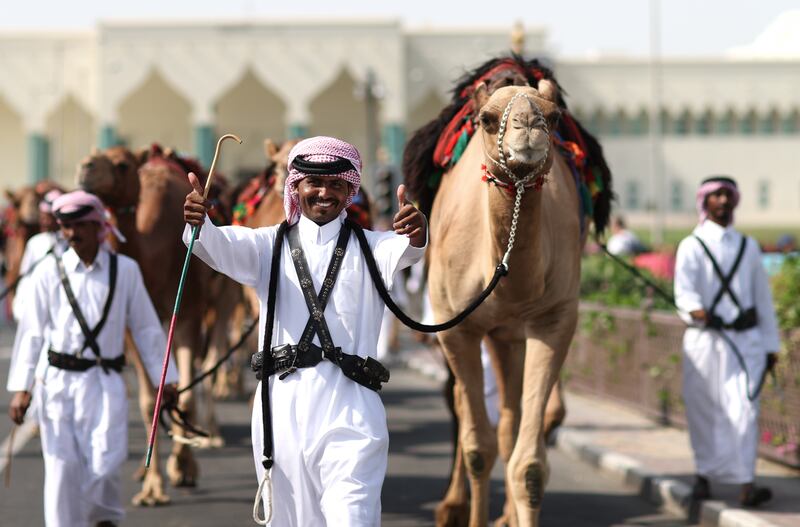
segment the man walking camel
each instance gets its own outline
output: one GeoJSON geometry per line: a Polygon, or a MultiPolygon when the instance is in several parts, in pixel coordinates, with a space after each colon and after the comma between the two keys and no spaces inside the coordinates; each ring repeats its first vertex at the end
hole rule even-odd
{"type": "MultiPolygon", "coordinates": [[[[384,304],[368,276],[367,256],[360,250],[358,227],[345,220],[345,210],[360,187],[361,159],[356,149],[346,142],[328,137],[315,137],[299,142],[290,152],[284,202],[287,222],[280,226],[252,229],[241,227],[215,227],[205,215],[211,204],[202,198],[202,189],[195,175],[189,176],[195,190],[186,197],[184,216],[189,226],[203,226],[193,252],[216,270],[256,290],[261,304],[259,348],[264,350],[256,367],[268,377],[268,386],[258,385],[252,422],[253,449],[259,481],[263,481],[265,470],[271,469],[274,500],[264,499],[264,508],[272,511],[271,525],[283,527],[325,525],[373,527],[380,524],[380,497],[387,464],[388,434],[384,407],[377,392],[389,374],[375,358],[384,304]],[[271,445],[274,437],[274,465],[271,445]]],[[[427,223],[421,212],[405,200],[405,187],[398,188],[400,210],[394,218],[393,232],[362,231],[384,283],[390,290],[395,273],[422,258],[427,238],[427,223]]],[[[189,240],[190,228],[186,229],[184,239],[189,240]]]]}
{"type": "Polygon", "coordinates": [[[701,220],[691,235],[680,243],[676,256],[675,299],[682,316],[690,325],[683,338],[683,393],[691,442],[694,453],[697,476],[692,495],[695,500],[711,498],[710,480],[741,485],[740,503],[744,506],[755,507],[771,498],[770,488],[756,486],[754,482],[758,440],[759,401],[756,391],[765,371],[774,365],[780,344],[775,314],[768,282],[757,243],[733,228],[734,211],[740,196],[736,183],[730,177],[718,176],[704,180],[697,192],[697,207],[701,220]]]}
{"type": "MultiPolygon", "coordinates": [[[[127,398],[125,382],[120,374],[125,363],[123,352],[125,329],[129,329],[153,383],[159,383],[166,338],[144,286],[141,273],[133,259],[112,252],[104,241],[111,227],[102,204],[96,196],[82,191],[75,191],[57,198],[52,207],[69,248],[38,265],[30,278],[30,291],[22,310],[14,345],[15,360],[9,375],[8,390],[14,393],[9,409],[10,416],[17,425],[23,421],[33,394],[39,400],[38,415],[45,469],[44,500],[45,523],[48,527],[113,526],[125,517],[121,493],[120,469],[127,456],[127,398]]],[[[177,374],[171,363],[167,374],[166,401],[176,401],[177,374]]]]}

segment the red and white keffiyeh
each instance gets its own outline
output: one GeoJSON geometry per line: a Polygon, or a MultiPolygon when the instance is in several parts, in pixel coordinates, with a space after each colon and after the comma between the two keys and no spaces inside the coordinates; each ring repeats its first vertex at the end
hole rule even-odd
{"type": "Polygon", "coordinates": [[[351,184],[349,194],[346,200],[346,207],[350,205],[360,186],[362,164],[360,154],[354,146],[346,142],[335,138],[323,136],[318,136],[303,140],[293,147],[289,154],[288,161],[289,174],[285,182],[284,205],[287,222],[291,225],[299,220],[301,212],[297,187],[298,182],[311,174],[302,172],[293,166],[293,161],[298,157],[310,162],[323,163],[346,159],[352,164],[353,168],[337,174],[326,175],[326,177],[336,177],[344,180],[351,184]]]}
{"type": "Polygon", "coordinates": [[[102,202],[96,195],[79,190],[60,195],[52,204],[52,210],[59,224],[81,221],[92,221],[100,224],[101,228],[98,232],[98,238],[101,243],[105,240],[110,231],[123,243],[127,240],[110,221],[110,216],[102,202]]]}
{"type": "Polygon", "coordinates": [[[741,197],[735,182],[731,178],[725,177],[712,177],[703,181],[697,191],[696,196],[696,206],[699,217],[699,223],[703,223],[707,217],[706,202],[707,197],[723,188],[730,191],[732,198],[732,208],[735,208],[738,204],[741,197]]]}

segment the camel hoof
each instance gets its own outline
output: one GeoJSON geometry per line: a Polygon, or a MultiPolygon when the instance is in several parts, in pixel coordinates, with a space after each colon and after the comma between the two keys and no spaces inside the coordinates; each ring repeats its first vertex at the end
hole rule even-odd
{"type": "Polygon", "coordinates": [[[136,494],[132,499],[132,505],[139,507],[150,507],[169,504],[171,500],[169,496],[163,491],[163,480],[161,474],[147,472],[143,479],[142,491],[136,494]]]}
{"type": "Polygon", "coordinates": [[[171,454],[167,462],[167,472],[171,484],[175,487],[197,487],[198,467],[196,462],[189,449],[184,449],[178,454],[171,454]]]}
{"type": "Polygon", "coordinates": [[[435,513],[436,527],[467,527],[469,524],[469,506],[465,503],[457,503],[441,502],[436,508],[435,513]]]}

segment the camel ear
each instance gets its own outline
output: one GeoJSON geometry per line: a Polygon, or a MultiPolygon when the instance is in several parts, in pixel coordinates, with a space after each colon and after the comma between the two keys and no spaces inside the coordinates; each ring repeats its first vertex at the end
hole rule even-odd
{"type": "Polygon", "coordinates": [[[476,109],[480,109],[488,102],[489,98],[489,91],[486,83],[482,82],[475,88],[472,97],[476,109]]]}
{"type": "Polygon", "coordinates": [[[6,198],[9,202],[15,206],[17,205],[17,201],[13,192],[9,189],[4,190],[6,198]]]}
{"type": "Polygon", "coordinates": [[[270,159],[277,154],[279,150],[277,146],[270,138],[265,139],[263,144],[265,157],[268,159],[270,159]]]}
{"type": "Polygon", "coordinates": [[[558,86],[552,81],[548,79],[543,79],[538,82],[537,90],[540,96],[545,99],[549,101],[557,104],[559,96],[558,86]]]}

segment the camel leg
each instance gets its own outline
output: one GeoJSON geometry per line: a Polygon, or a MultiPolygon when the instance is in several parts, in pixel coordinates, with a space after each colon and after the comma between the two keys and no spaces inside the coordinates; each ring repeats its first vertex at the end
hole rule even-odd
{"type": "Polygon", "coordinates": [[[452,437],[453,455],[451,470],[450,482],[444,498],[437,506],[435,513],[436,525],[442,527],[466,527],[469,520],[469,513],[468,496],[466,484],[466,471],[459,440],[459,426],[458,422],[455,386],[455,377],[452,371],[448,366],[448,377],[443,390],[448,409],[451,415],[452,429],[453,433],[452,437]]]}
{"type": "Polygon", "coordinates": [[[559,377],[556,381],[550,393],[545,410],[544,420],[545,422],[544,432],[546,441],[550,441],[552,435],[565,419],[566,415],[566,409],[563,397],[563,390],[561,381],[559,377]]]}
{"type": "Polygon", "coordinates": [[[519,525],[529,527],[538,527],[545,486],[549,475],[544,436],[544,414],[547,401],[567,353],[577,320],[577,300],[549,311],[545,318],[531,322],[528,327],[522,398],[522,410],[518,438],[506,471],[519,525]]]}
{"type": "Polygon", "coordinates": [[[459,329],[440,333],[439,338],[447,360],[456,378],[455,390],[460,434],[459,438],[470,487],[470,527],[481,527],[486,525],[488,521],[489,477],[497,455],[497,439],[491,427],[486,410],[483,389],[483,371],[480,354],[480,340],[482,335],[459,329]]]}
{"type": "MultiPolygon", "coordinates": [[[[485,341],[496,377],[500,404],[500,414],[497,431],[499,454],[507,467],[517,439],[521,412],[520,403],[522,392],[522,386],[525,355],[525,339],[521,333],[500,328],[489,333],[485,341]]],[[[506,498],[502,517],[496,520],[495,527],[512,526],[517,526],[514,506],[510,493],[510,482],[506,478],[506,498]]]]}
{"type": "MultiPolygon", "coordinates": [[[[164,484],[159,451],[159,443],[156,437],[149,469],[144,468],[144,459],[134,475],[134,478],[142,481],[142,490],[132,498],[132,504],[136,506],[151,506],[169,503],[170,498],[164,491],[164,484]]],[[[145,369],[140,356],[129,334],[126,333],[126,358],[133,364],[136,374],[138,386],[138,398],[140,413],[145,426],[146,434],[148,438],[151,430],[151,421],[155,404],[155,389],[145,369]]]]}
{"type": "MultiPolygon", "coordinates": [[[[193,487],[197,485],[198,466],[189,446],[180,440],[185,436],[184,431],[176,424],[173,428],[173,446],[171,454],[167,462],[167,473],[173,486],[180,487],[193,487]]],[[[182,338],[178,341],[182,344],[176,346],[174,354],[179,374],[179,386],[187,386],[193,377],[193,349],[199,349],[198,338],[182,338]],[[191,342],[194,346],[186,345],[191,342]]],[[[186,413],[190,420],[194,421],[195,416],[193,390],[189,390],[180,395],[178,404],[180,409],[186,413]]],[[[175,331],[181,332],[181,337],[199,334],[199,323],[188,323],[175,331]]]]}

